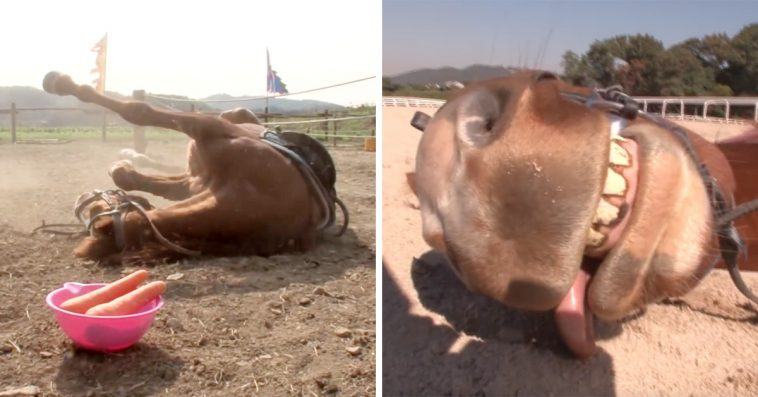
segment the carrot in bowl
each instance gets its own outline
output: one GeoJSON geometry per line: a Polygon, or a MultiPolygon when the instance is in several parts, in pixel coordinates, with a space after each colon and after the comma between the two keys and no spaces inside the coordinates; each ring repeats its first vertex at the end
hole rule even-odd
{"type": "Polygon", "coordinates": [[[166,284],[162,281],[156,281],[147,284],[132,291],[109,302],[98,305],[87,310],[86,314],[94,316],[116,316],[132,314],[136,313],[139,309],[163,293],[166,288],[166,284]]]}
{"type": "Polygon", "coordinates": [[[60,307],[65,310],[82,314],[94,307],[111,301],[136,289],[138,285],[147,279],[149,274],[147,270],[138,270],[123,278],[83,295],[69,299],[62,303],[60,307]]]}

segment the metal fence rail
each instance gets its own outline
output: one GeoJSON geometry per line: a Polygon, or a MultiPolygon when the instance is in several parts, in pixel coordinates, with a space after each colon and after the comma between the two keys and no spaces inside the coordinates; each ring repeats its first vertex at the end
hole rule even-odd
{"type": "MultiPolygon", "coordinates": [[[[305,132],[309,135],[316,137],[331,138],[333,145],[336,145],[337,139],[360,139],[375,136],[375,129],[371,128],[370,134],[362,135],[357,131],[343,131],[343,134],[338,134],[337,122],[352,120],[361,120],[376,119],[376,114],[358,115],[352,115],[344,117],[333,117],[329,118],[330,113],[325,113],[326,118],[316,118],[304,120],[273,121],[260,124],[267,126],[301,125],[318,124],[326,125],[326,129],[325,133],[315,133],[305,132]],[[330,134],[328,124],[330,121],[332,125],[332,131],[330,134]]],[[[9,109],[0,109],[0,114],[9,114],[11,117],[11,143],[17,143],[17,121],[16,116],[23,111],[68,111],[92,113],[99,113],[103,112],[102,110],[71,107],[52,107],[24,108],[16,107],[14,102],[9,109]]],[[[282,115],[283,118],[312,117],[318,117],[311,114],[309,115],[282,115]]],[[[105,126],[103,126],[103,140],[105,140],[105,126]]]]}
{"type": "MultiPolygon", "coordinates": [[[[730,111],[735,107],[750,107],[753,111],[753,121],[758,123],[758,97],[632,97],[642,105],[644,111],[648,111],[649,105],[661,105],[661,116],[671,118],[735,124],[746,124],[746,120],[730,118],[730,111]],[[702,115],[685,115],[684,110],[686,105],[703,107],[702,115]],[[708,110],[718,106],[724,106],[725,112],[725,117],[714,117],[708,115],[708,110]],[[677,114],[666,113],[670,105],[678,105],[680,110],[677,114]]],[[[410,97],[397,97],[387,96],[382,99],[383,106],[388,107],[437,108],[441,107],[446,102],[442,100],[410,97]]]]}

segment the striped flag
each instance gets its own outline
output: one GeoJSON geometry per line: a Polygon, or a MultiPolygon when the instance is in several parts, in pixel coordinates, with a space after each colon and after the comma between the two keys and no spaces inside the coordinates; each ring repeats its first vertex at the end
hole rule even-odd
{"type": "Polygon", "coordinates": [[[267,92],[270,94],[276,93],[280,94],[284,94],[288,93],[286,86],[276,72],[272,69],[270,61],[269,53],[268,48],[266,49],[267,55],[267,92]]]}
{"type": "Polygon", "coordinates": [[[102,94],[105,90],[106,70],[107,46],[107,32],[100,41],[98,41],[90,50],[97,53],[96,60],[96,67],[91,70],[92,74],[98,73],[98,77],[93,82],[97,92],[102,94]]]}

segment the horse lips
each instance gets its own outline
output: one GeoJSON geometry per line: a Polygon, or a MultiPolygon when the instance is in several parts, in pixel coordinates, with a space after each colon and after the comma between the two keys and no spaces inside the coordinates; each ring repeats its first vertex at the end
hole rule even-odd
{"type": "Polygon", "coordinates": [[[580,270],[567,294],[555,309],[555,319],[559,332],[568,348],[578,357],[587,358],[593,355],[595,350],[593,316],[586,298],[586,292],[596,266],[617,243],[629,219],[636,192],[638,165],[638,147],[634,141],[618,137],[612,137],[608,172],[599,204],[592,225],[589,229],[584,261],[580,270]]]}

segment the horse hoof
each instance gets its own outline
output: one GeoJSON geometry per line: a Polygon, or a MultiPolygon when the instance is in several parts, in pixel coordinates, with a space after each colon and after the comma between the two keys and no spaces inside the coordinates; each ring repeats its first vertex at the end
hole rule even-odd
{"type": "Polygon", "coordinates": [[[108,175],[112,177],[115,175],[113,174],[123,170],[128,172],[134,169],[133,165],[131,161],[127,159],[123,159],[115,162],[112,164],[108,171],[108,175]]]}
{"type": "Polygon", "coordinates": [[[46,92],[59,95],[67,95],[73,92],[75,85],[69,76],[56,71],[51,71],[43,78],[43,88],[46,92]]]}

